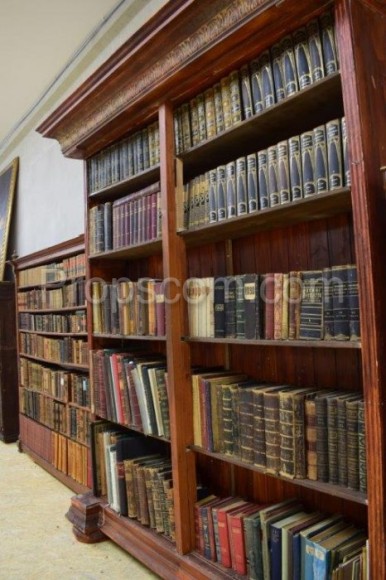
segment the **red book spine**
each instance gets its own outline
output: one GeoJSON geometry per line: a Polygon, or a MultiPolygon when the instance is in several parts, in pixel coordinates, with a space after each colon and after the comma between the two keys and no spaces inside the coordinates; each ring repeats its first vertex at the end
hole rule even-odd
{"type": "Polygon", "coordinates": [[[228,524],[230,539],[230,544],[232,547],[231,551],[232,567],[235,572],[241,575],[246,575],[247,571],[245,549],[245,544],[243,524],[243,518],[241,514],[235,516],[230,515],[228,524]]]}
{"type": "Polygon", "coordinates": [[[232,564],[228,531],[227,518],[227,513],[221,510],[218,510],[218,527],[219,539],[221,554],[221,562],[224,567],[231,568],[232,564]]]}
{"type": "Polygon", "coordinates": [[[114,399],[116,408],[116,413],[118,422],[124,424],[124,418],[123,409],[120,390],[119,386],[118,363],[117,358],[117,354],[114,354],[110,357],[113,380],[114,399]]]}
{"type": "Polygon", "coordinates": [[[264,286],[263,301],[265,305],[265,339],[274,340],[274,306],[275,308],[274,299],[274,273],[270,273],[265,275],[264,282],[264,286]]]}

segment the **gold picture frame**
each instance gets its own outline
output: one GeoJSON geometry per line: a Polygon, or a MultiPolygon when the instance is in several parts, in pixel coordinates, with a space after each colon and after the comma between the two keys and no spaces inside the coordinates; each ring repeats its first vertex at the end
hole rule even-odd
{"type": "Polygon", "coordinates": [[[15,194],[18,171],[19,163],[19,158],[15,158],[0,174],[0,281],[3,281],[5,267],[8,239],[12,213],[13,202],[15,194]]]}

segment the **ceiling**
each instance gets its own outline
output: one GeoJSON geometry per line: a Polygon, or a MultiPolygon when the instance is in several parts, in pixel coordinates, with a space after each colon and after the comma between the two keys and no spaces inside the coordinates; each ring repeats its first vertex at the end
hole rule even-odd
{"type": "Polygon", "coordinates": [[[0,143],[18,123],[46,90],[69,61],[74,54],[98,27],[115,6],[123,2],[116,0],[0,0],[0,143]]]}

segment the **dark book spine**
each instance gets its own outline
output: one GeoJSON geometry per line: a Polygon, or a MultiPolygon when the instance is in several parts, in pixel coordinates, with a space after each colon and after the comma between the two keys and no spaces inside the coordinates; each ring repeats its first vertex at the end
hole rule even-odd
{"type": "Polygon", "coordinates": [[[299,88],[302,89],[308,86],[312,83],[312,67],[307,35],[307,32],[305,28],[301,28],[293,33],[294,50],[299,88]]]}
{"type": "Polygon", "coordinates": [[[230,77],[223,77],[220,82],[222,99],[222,103],[224,120],[224,129],[229,129],[232,125],[232,111],[231,104],[230,81],[230,77]]]}
{"type": "Polygon", "coordinates": [[[197,99],[195,96],[190,102],[189,106],[190,110],[190,123],[191,129],[192,143],[193,147],[199,144],[199,125],[198,110],[197,99]]]}
{"type": "Polygon", "coordinates": [[[315,176],[314,174],[316,192],[321,193],[328,190],[328,169],[327,158],[326,139],[325,126],[322,125],[314,129],[314,144],[315,172],[315,176]]]}
{"type": "Polygon", "coordinates": [[[338,71],[339,67],[337,49],[335,41],[335,31],[332,13],[328,12],[320,16],[323,56],[326,76],[338,71]]]}
{"type": "Polygon", "coordinates": [[[226,188],[227,210],[227,218],[235,217],[237,213],[236,206],[236,165],[234,160],[226,165],[226,188]]]}
{"type": "Polygon", "coordinates": [[[282,335],[283,309],[283,285],[284,277],[282,273],[275,273],[274,276],[274,340],[280,340],[284,337],[282,335]]]}
{"type": "Polygon", "coordinates": [[[212,138],[216,135],[217,131],[216,130],[215,113],[214,96],[214,92],[213,88],[210,88],[205,91],[204,96],[205,105],[206,127],[206,133],[208,139],[212,138]]]}
{"type": "Polygon", "coordinates": [[[333,288],[332,273],[330,268],[324,268],[323,271],[323,282],[324,286],[323,293],[323,316],[324,336],[324,340],[334,340],[334,321],[333,298],[333,288]]]}
{"type": "Polygon", "coordinates": [[[258,162],[258,185],[259,201],[259,205],[260,209],[265,209],[269,207],[268,182],[268,157],[267,148],[258,152],[257,156],[258,162]]]}
{"type": "Polygon", "coordinates": [[[269,392],[264,393],[264,420],[265,430],[266,452],[266,466],[267,472],[271,473],[278,474],[280,470],[280,422],[279,399],[279,391],[269,392]]]}
{"type": "Polygon", "coordinates": [[[221,278],[215,278],[214,283],[214,313],[215,335],[216,338],[225,338],[225,283],[226,283],[225,279],[220,277],[221,278]]]}
{"type": "Polygon", "coordinates": [[[209,223],[215,223],[217,220],[217,198],[218,200],[217,191],[217,169],[213,169],[209,171],[209,223]]]}
{"type": "Polygon", "coordinates": [[[217,220],[221,221],[227,218],[226,196],[226,165],[222,165],[217,167],[217,220]]]}
{"type": "Polygon", "coordinates": [[[293,48],[293,42],[291,36],[287,36],[281,40],[281,48],[282,52],[284,81],[286,94],[286,98],[294,94],[298,91],[298,83],[295,59],[293,48]]]}
{"type": "Polygon", "coordinates": [[[315,481],[317,480],[317,463],[316,440],[316,404],[314,399],[310,399],[305,401],[305,434],[306,454],[307,476],[308,479],[315,481]]]}
{"type": "Polygon", "coordinates": [[[365,422],[365,405],[363,400],[358,402],[358,451],[359,485],[359,490],[364,493],[368,492],[367,491],[367,472],[366,449],[365,422]]]}
{"type": "Polygon", "coordinates": [[[224,121],[224,117],[222,101],[221,87],[220,83],[214,84],[214,98],[215,114],[215,118],[217,134],[222,132],[225,128],[224,121]]]}
{"type": "Polygon", "coordinates": [[[272,66],[275,92],[276,102],[279,102],[285,98],[285,90],[283,70],[282,65],[283,66],[281,45],[279,43],[274,45],[271,49],[272,66]]]}
{"type": "Polygon", "coordinates": [[[244,286],[243,290],[244,294],[245,316],[245,338],[250,339],[256,339],[261,338],[260,320],[259,301],[259,292],[258,275],[254,274],[246,274],[244,277],[244,286]]]}
{"type": "Polygon", "coordinates": [[[190,148],[192,144],[191,131],[190,117],[189,104],[185,102],[181,107],[181,116],[182,132],[183,150],[185,151],[190,148]]]}
{"type": "Polygon", "coordinates": [[[294,399],[293,394],[289,391],[282,391],[279,396],[279,407],[280,429],[280,474],[284,477],[288,477],[293,478],[295,474],[295,430],[295,421],[293,403],[294,405],[294,399]]]}
{"type": "Polygon", "coordinates": [[[300,310],[300,325],[299,338],[302,340],[321,340],[323,337],[323,280],[321,271],[307,271],[302,273],[302,280],[303,284],[302,291],[302,298],[300,310]]]}
{"type": "Polygon", "coordinates": [[[278,164],[277,145],[273,145],[268,148],[268,186],[269,206],[273,207],[280,204],[279,186],[278,173],[278,164]]]}
{"type": "Polygon", "coordinates": [[[349,489],[359,490],[359,466],[358,443],[358,400],[346,401],[347,425],[347,485],[349,489]]]}
{"type": "Polygon", "coordinates": [[[283,204],[289,203],[291,200],[290,186],[289,169],[288,142],[285,139],[277,144],[278,168],[278,174],[280,203],[283,204]]]}
{"type": "Polygon", "coordinates": [[[254,464],[261,467],[266,467],[266,449],[265,434],[264,411],[264,394],[260,389],[256,388],[253,394],[253,407],[254,429],[254,464]]]}
{"type": "Polygon", "coordinates": [[[304,197],[308,197],[315,194],[316,190],[315,184],[314,165],[314,143],[313,132],[306,132],[300,135],[301,143],[302,171],[303,181],[303,185],[304,197]]]}
{"type": "Polygon", "coordinates": [[[264,106],[262,84],[261,72],[258,60],[254,60],[250,63],[251,75],[251,84],[253,105],[253,109],[255,114],[257,114],[264,110],[264,106]]]}
{"type": "Polygon", "coordinates": [[[246,313],[245,308],[244,289],[245,275],[239,275],[235,276],[236,296],[236,338],[242,339],[246,337],[246,313]]]}
{"type": "Polygon", "coordinates": [[[329,181],[329,189],[332,190],[340,188],[344,186],[343,170],[342,147],[340,124],[339,118],[326,123],[327,154],[329,181]]]}
{"type": "Polygon", "coordinates": [[[247,119],[253,116],[253,109],[252,94],[250,77],[250,73],[248,65],[244,65],[240,70],[241,90],[242,104],[243,118],[247,119]]]}
{"type": "Polygon", "coordinates": [[[259,58],[259,65],[261,78],[262,94],[264,108],[268,108],[275,104],[275,93],[273,77],[271,61],[270,54],[268,50],[262,53],[259,58]]]}
{"type": "Polygon", "coordinates": [[[239,412],[240,434],[240,453],[242,461],[252,464],[254,461],[254,437],[253,396],[253,392],[251,388],[239,389],[239,412]]]}
{"type": "Polygon", "coordinates": [[[348,292],[348,272],[349,266],[345,265],[331,268],[332,284],[332,289],[333,297],[332,301],[333,305],[334,331],[334,336],[335,340],[349,340],[350,336],[350,327],[349,318],[350,312],[348,292]]]}
{"type": "Polygon", "coordinates": [[[329,482],[332,484],[338,484],[339,479],[338,472],[338,441],[337,418],[337,400],[335,397],[327,398],[327,426],[328,448],[328,460],[329,482]]]}
{"type": "Polygon", "coordinates": [[[222,422],[223,444],[224,454],[229,455],[233,455],[234,440],[233,436],[232,415],[232,401],[231,390],[229,385],[224,385],[223,390],[223,395],[222,399],[223,403],[222,414],[222,422]]]}
{"type": "Polygon", "coordinates": [[[257,174],[257,163],[256,154],[252,153],[247,156],[247,184],[248,206],[248,213],[252,213],[258,209],[258,197],[257,174]]]}
{"type": "Polygon", "coordinates": [[[246,176],[246,157],[241,157],[236,160],[236,189],[237,211],[237,215],[242,215],[248,213],[247,185],[246,176]]]}
{"type": "Polygon", "coordinates": [[[239,73],[236,69],[235,71],[231,72],[229,76],[230,87],[231,111],[232,125],[239,123],[242,119],[242,110],[241,97],[240,84],[239,73]]]}
{"type": "Polygon", "coordinates": [[[289,170],[290,176],[291,198],[294,201],[302,198],[303,196],[302,164],[301,153],[300,136],[296,136],[288,139],[289,153],[289,170]]]}
{"type": "Polygon", "coordinates": [[[225,324],[225,336],[228,338],[236,337],[236,279],[231,276],[225,278],[224,295],[225,324]]]}
{"type": "Polygon", "coordinates": [[[318,481],[328,482],[329,480],[328,443],[327,412],[327,402],[325,397],[321,396],[317,396],[315,400],[316,414],[316,443],[317,465],[317,477],[318,481]]]}
{"type": "Polygon", "coordinates": [[[306,454],[306,448],[305,433],[306,429],[305,418],[305,394],[295,394],[293,400],[294,424],[294,475],[298,478],[305,478],[307,473],[306,454]]]}
{"type": "Polygon", "coordinates": [[[197,101],[198,126],[198,133],[199,143],[206,140],[207,137],[206,126],[205,103],[204,94],[201,93],[196,97],[197,101]]]}
{"type": "Polygon", "coordinates": [[[274,339],[274,299],[275,293],[274,274],[270,273],[264,276],[262,287],[262,298],[265,306],[264,319],[264,335],[265,339],[272,340],[274,339]]]}
{"type": "Polygon", "coordinates": [[[347,131],[346,120],[344,116],[341,120],[341,134],[342,144],[343,158],[344,180],[344,184],[347,188],[351,186],[351,176],[350,161],[348,149],[347,136],[347,131]]]}
{"type": "Polygon", "coordinates": [[[338,455],[339,459],[338,468],[338,477],[339,485],[343,486],[347,486],[347,423],[346,404],[346,400],[338,398],[337,403],[337,424],[338,446],[338,455]]]}
{"type": "Polygon", "coordinates": [[[300,313],[301,291],[302,282],[299,272],[293,271],[289,273],[288,284],[289,291],[288,306],[288,337],[291,341],[297,339],[299,335],[300,325],[300,313]]]}
{"type": "MultiPolygon", "coordinates": [[[[149,168],[150,167],[150,163],[149,140],[149,131],[148,127],[147,127],[143,129],[142,134],[142,138],[143,160],[143,169],[145,170],[149,168]]],[[[187,118],[189,124],[189,118],[188,105],[186,105],[187,109],[187,113],[188,117],[187,118]]],[[[190,137],[190,125],[189,127],[189,139],[190,137]]],[[[184,113],[184,107],[183,109],[183,115],[184,113]]],[[[183,124],[184,122],[184,116],[183,118],[183,124]]],[[[190,138],[189,141],[190,143],[190,138]]]]}
{"type": "Polygon", "coordinates": [[[359,308],[358,283],[357,278],[357,269],[355,265],[349,265],[347,268],[347,300],[349,311],[349,326],[350,340],[355,341],[360,339],[360,331],[359,308]]]}
{"type": "Polygon", "coordinates": [[[325,76],[323,59],[323,55],[322,44],[319,26],[319,23],[317,19],[313,19],[306,25],[308,37],[309,53],[310,53],[311,69],[313,83],[321,79],[325,76]]]}

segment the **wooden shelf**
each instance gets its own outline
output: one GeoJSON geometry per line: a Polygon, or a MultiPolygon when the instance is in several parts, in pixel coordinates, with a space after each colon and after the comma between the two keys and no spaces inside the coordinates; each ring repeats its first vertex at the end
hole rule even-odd
{"type": "Polygon", "coordinates": [[[19,308],[18,313],[29,313],[33,314],[48,313],[53,313],[53,314],[57,313],[74,312],[80,310],[84,310],[86,309],[86,305],[81,305],[79,306],[66,307],[58,308],[54,308],[32,309],[20,309],[19,308]]]}
{"type": "Polygon", "coordinates": [[[42,284],[38,284],[26,285],[18,286],[18,291],[22,291],[32,289],[46,288],[48,289],[52,288],[54,289],[75,281],[80,280],[84,280],[86,275],[78,275],[80,276],[70,277],[71,278],[66,277],[65,279],[56,281],[57,282],[51,282],[42,284]]]}
{"type": "Polygon", "coordinates": [[[127,247],[96,254],[90,256],[90,260],[94,261],[99,260],[129,259],[136,259],[162,253],[162,240],[155,240],[127,247]]]}
{"type": "MultiPolygon", "coordinates": [[[[88,492],[89,488],[79,483],[61,471],[55,468],[54,466],[38,455],[31,449],[29,448],[27,444],[21,441],[21,447],[22,451],[28,454],[34,462],[44,469],[65,485],[75,493],[78,494],[82,494],[88,492]]],[[[27,417],[32,420],[34,419],[27,417]]]]}
{"type": "Polygon", "coordinates": [[[128,178],[91,193],[88,196],[90,200],[106,200],[120,197],[124,194],[129,194],[141,189],[160,179],[160,167],[158,165],[141,172],[128,178]]]}
{"type": "MultiPolygon", "coordinates": [[[[41,395],[56,401],[64,404],[68,404],[68,401],[66,401],[49,393],[36,389],[36,388],[23,385],[20,385],[20,389],[21,388],[30,392],[34,392],[41,395]]],[[[29,417],[29,418],[33,419],[30,417],[29,417]]]]}
{"type": "Polygon", "coordinates": [[[66,336],[79,337],[83,338],[84,337],[88,337],[87,332],[75,333],[77,332],[49,332],[43,331],[27,330],[19,328],[19,332],[27,333],[32,334],[36,334],[46,336],[66,336]]]}
{"type": "MultiPolygon", "coordinates": [[[[90,448],[90,444],[72,437],[69,433],[67,433],[60,431],[54,429],[42,422],[37,419],[30,416],[25,413],[22,413],[23,416],[29,420],[32,421],[54,433],[58,434],[67,439],[83,446],[89,449],[90,448]]],[[[58,400],[58,401],[63,403],[63,401],[58,400]]],[[[45,393],[40,393],[43,394],[45,393]]]]}
{"type": "Polygon", "coordinates": [[[245,345],[250,346],[267,346],[292,347],[317,348],[340,349],[361,349],[361,341],[345,341],[303,340],[267,340],[263,339],[259,340],[254,340],[231,338],[216,338],[194,337],[182,337],[181,341],[190,342],[224,344],[245,345]]]}
{"type": "Polygon", "coordinates": [[[134,340],[157,341],[165,341],[167,337],[163,336],[143,335],[123,335],[113,334],[97,333],[93,333],[93,338],[108,339],[130,340],[134,340]]]}
{"type": "Polygon", "coordinates": [[[256,212],[210,224],[205,225],[178,232],[184,239],[188,247],[202,245],[206,243],[220,241],[227,238],[231,239],[240,238],[255,233],[280,227],[284,227],[330,217],[339,214],[351,211],[351,192],[349,188],[343,188],[319,194],[287,204],[261,210],[256,212]]]}
{"type": "Polygon", "coordinates": [[[90,412],[90,408],[88,407],[83,406],[71,401],[68,401],[67,403],[69,407],[73,407],[84,411],[90,412]]]}
{"type": "Polygon", "coordinates": [[[208,451],[198,446],[193,445],[189,447],[196,452],[204,455],[254,471],[282,481],[310,489],[357,503],[367,505],[367,495],[361,492],[347,488],[343,486],[335,485],[318,481],[313,481],[308,479],[288,478],[273,474],[268,472],[264,469],[249,463],[244,462],[239,458],[228,455],[208,451]]]}
{"type": "Polygon", "coordinates": [[[98,415],[100,418],[125,428],[136,432],[144,436],[145,437],[149,437],[154,438],[167,443],[170,444],[170,440],[165,437],[153,434],[144,433],[143,430],[131,425],[129,425],[112,420],[105,417],[100,417],[102,416],[98,415]]]}
{"type": "Polygon", "coordinates": [[[68,369],[71,369],[83,371],[88,371],[89,369],[88,365],[82,365],[74,363],[61,362],[57,361],[49,360],[45,358],[35,356],[21,352],[20,351],[19,355],[24,358],[37,361],[51,365],[53,365],[68,369]]]}
{"type": "Polygon", "coordinates": [[[262,148],[272,145],[283,139],[300,134],[307,129],[311,129],[334,118],[343,116],[343,110],[340,73],[335,73],[315,83],[258,114],[221,133],[212,139],[204,142],[179,155],[184,165],[184,179],[186,180],[226,162],[234,160],[244,154],[255,152],[262,148]]]}

